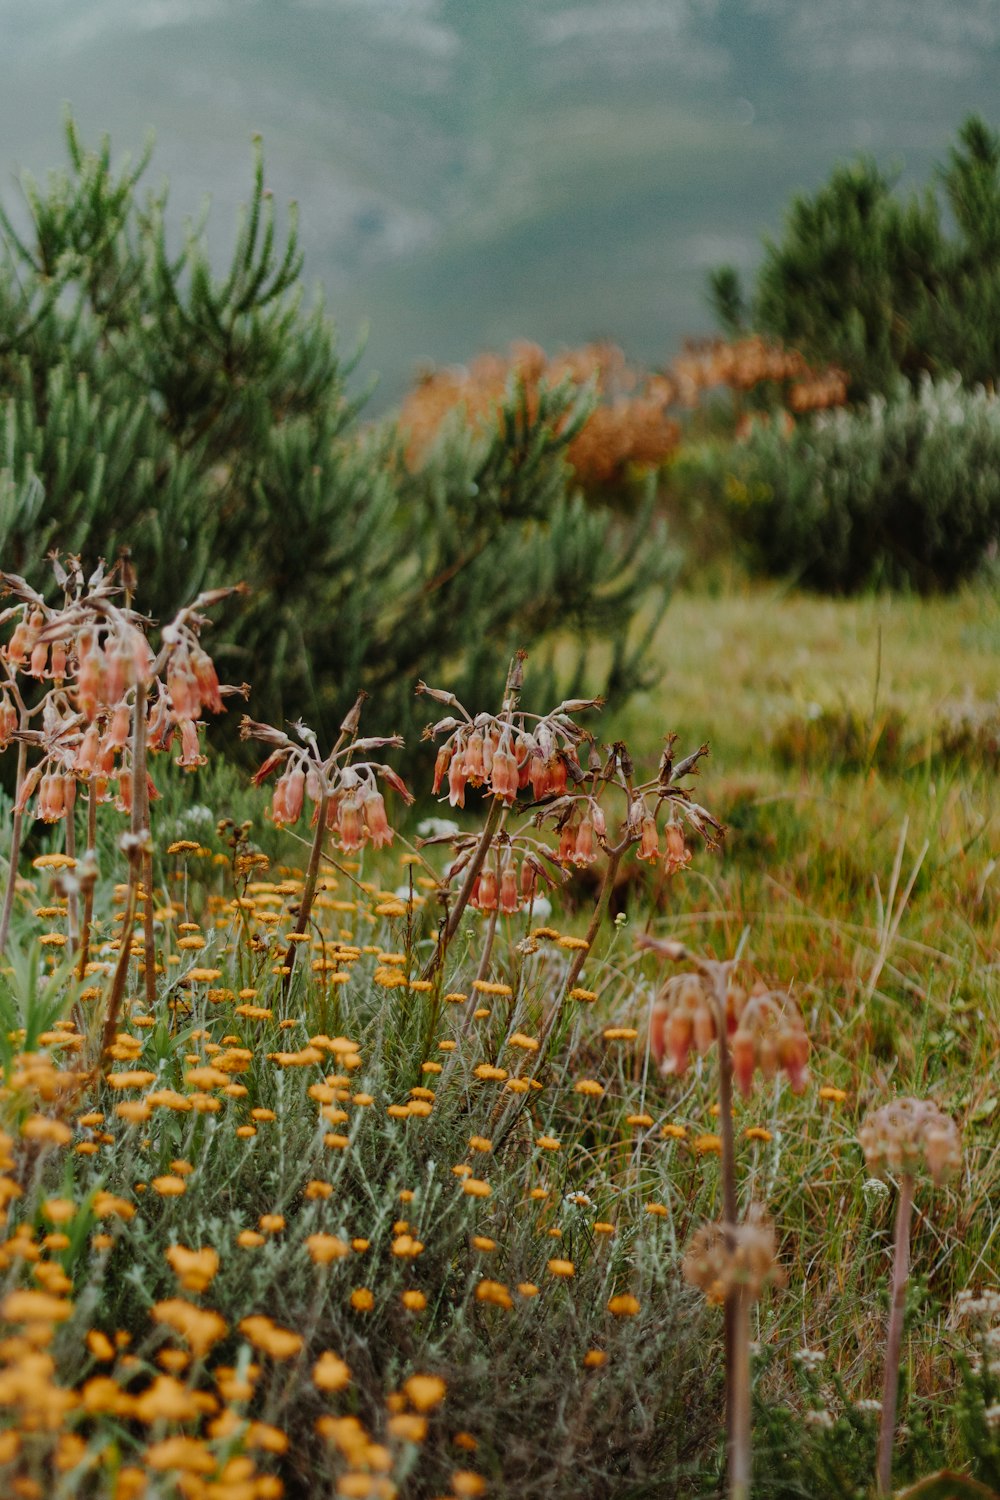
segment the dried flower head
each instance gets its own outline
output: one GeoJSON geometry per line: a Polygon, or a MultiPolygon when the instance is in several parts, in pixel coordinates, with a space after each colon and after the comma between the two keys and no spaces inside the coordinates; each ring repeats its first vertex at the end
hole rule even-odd
{"type": "Polygon", "coordinates": [[[760,1205],[752,1205],[745,1222],[734,1226],[716,1222],[702,1226],[693,1236],[683,1263],[683,1273],[686,1280],[703,1291],[708,1301],[721,1304],[737,1288],[752,1301],[757,1300],[766,1284],[783,1284],[784,1275],[777,1261],[776,1237],[773,1226],[766,1218],[760,1205]]]}
{"type": "Polygon", "coordinates": [[[960,1170],[962,1158],[959,1131],[953,1119],[941,1111],[933,1101],[904,1097],[892,1101],[870,1114],[862,1125],[858,1137],[864,1153],[867,1169],[874,1177],[881,1178],[894,1174],[914,1176],[925,1170],[936,1185],[940,1185],[960,1170]]]}

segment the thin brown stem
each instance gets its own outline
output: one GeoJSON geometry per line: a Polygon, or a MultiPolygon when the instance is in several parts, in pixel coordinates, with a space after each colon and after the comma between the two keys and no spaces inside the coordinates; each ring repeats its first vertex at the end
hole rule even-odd
{"type": "MultiPolygon", "coordinates": [[[[89,951],[93,916],[94,894],[96,879],[91,874],[85,882],[83,892],[83,909],[79,940],[79,947],[77,973],[80,979],[84,979],[89,958],[89,951]]],[[[87,838],[86,848],[89,853],[95,851],[96,837],[97,802],[95,792],[94,780],[92,777],[88,789],[87,838]]]]}
{"type": "Polygon", "coordinates": [[[113,1043],[124,996],[129,965],[131,958],[133,928],[138,898],[139,874],[141,863],[137,849],[130,851],[128,889],[125,912],[121,930],[119,954],[108,998],[105,1023],[102,1036],[99,1063],[113,1043]]]}
{"type": "Polygon", "coordinates": [[[631,841],[610,849],[609,855],[599,896],[585,936],[586,947],[577,950],[571,963],[566,979],[565,990],[567,994],[576,986],[585,963],[608,911],[618,872],[622,859],[631,841]]]}
{"type": "Polygon", "coordinates": [[[15,809],[12,820],[8,875],[2,914],[0,918],[0,954],[5,952],[9,931],[16,887],[22,839],[23,817],[18,805],[27,767],[27,745],[23,740],[19,742],[15,790],[15,809]]]}
{"type": "MultiPolygon", "coordinates": [[[[67,937],[70,947],[75,949],[78,941],[79,923],[79,909],[78,890],[75,882],[71,882],[67,896],[67,937]]],[[[66,811],[65,844],[65,854],[71,859],[76,860],[76,788],[74,783],[71,788],[71,793],[66,811]]]]}
{"type": "Polygon", "coordinates": [[[329,801],[329,793],[324,786],[317,809],[317,823],[296,924],[285,957],[285,967],[289,970],[285,977],[284,990],[288,992],[300,939],[305,933],[316,892],[323,842],[326,831],[326,820],[329,801]]]}
{"type": "Polygon", "coordinates": [[[132,803],[131,828],[141,855],[140,865],[145,894],[143,937],[145,996],[148,1009],[153,1011],[156,1000],[155,945],[152,886],[153,878],[147,760],[146,684],[141,680],[136,684],[133,720],[132,751],[132,803]]]}
{"type": "Polygon", "coordinates": [[[877,1459],[877,1486],[879,1495],[890,1496],[893,1451],[895,1439],[900,1359],[909,1269],[909,1243],[913,1201],[914,1180],[908,1173],[901,1178],[895,1228],[892,1293],[886,1347],[884,1385],[877,1459]]]}
{"type": "Polygon", "coordinates": [[[750,1298],[745,1288],[737,1287],[730,1295],[732,1332],[730,1361],[727,1370],[727,1406],[729,1415],[728,1492],[729,1500],[749,1500],[751,1479],[751,1387],[750,1364],[750,1298]]]}
{"type": "Polygon", "coordinates": [[[471,896],[505,809],[503,799],[495,796],[482,834],[466,870],[466,874],[452,910],[440,931],[437,944],[422,973],[422,979],[432,978],[442,964],[471,896]]]}

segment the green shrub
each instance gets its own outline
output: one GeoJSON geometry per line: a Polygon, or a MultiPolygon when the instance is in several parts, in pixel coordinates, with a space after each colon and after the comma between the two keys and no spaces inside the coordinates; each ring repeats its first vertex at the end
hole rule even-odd
{"type": "Polygon", "coordinates": [[[495,429],[477,437],[453,425],[415,475],[407,471],[392,424],[361,426],[331,325],[321,305],[305,307],[293,210],[284,244],[278,236],[259,149],[252,197],[241,222],[228,273],[216,275],[198,222],[179,238],[167,221],[166,190],[141,197],[138,186],[149,153],[134,167],[113,168],[107,139],[96,152],[86,150],[68,122],[69,170],[52,174],[44,188],[24,178],[27,229],[5,217],[0,274],[0,549],[5,569],[32,576],[50,547],[95,561],[97,550],[130,546],[138,572],[137,606],[154,616],[164,616],[178,596],[218,582],[245,579],[253,591],[224,621],[220,665],[229,679],[253,678],[257,710],[278,723],[287,705],[322,726],[325,711],[363,686],[378,693],[388,720],[406,730],[413,681],[462,656],[466,684],[508,648],[531,641],[536,666],[547,654],[537,647],[568,627],[584,641],[610,635],[617,642],[606,681],[587,684],[620,695],[637,682],[639,650],[629,639],[629,624],[651,584],[664,605],[674,565],[648,503],[626,523],[573,495],[564,451],[587,414],[589,396],[567,386],[541,392],[533,406],[514,385],[495,429]]]}
{"type": "Polygon", "coordinates": [[[749,545],[754,563],[765,573],[791,577],[808,587],[847,592],[879,585],[912,587],[922,591],[952,587],[975,572],[1000,534],[1000,404],[981,389],[966,391],[954,377],[934,383],[926,377],[916,391],[899,385],[890,398],[877,397],[857,411],[840,410],[817,415],[786,436],[774,425],[756,427],[746,444],[728,449],[715,477],[717,500],[729,514],[736,535],[749,545]]]}

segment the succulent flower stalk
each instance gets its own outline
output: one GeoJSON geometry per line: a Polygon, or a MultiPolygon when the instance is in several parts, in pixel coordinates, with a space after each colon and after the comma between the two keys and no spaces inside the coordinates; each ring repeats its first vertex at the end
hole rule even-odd
{"type": "Polygon", "coordinates": [[[878,1180],[893,1174],[900,1178],[894,1238],[893,1278],[886,1346],[884,1384],[877,1458],[877,1485],[880,1495],[891,1495],[892,1458],[895,1439],[900,1360],[909,1270],[909,1242],[915,1184],[918,1176],[926,1174],[937,1187],[960,1170],[962,1159],[960,1137],[955,1121],[941,1111],[933,1101],[907,1097],[894,1100],[868,1115],[858,1134],[869,1173],[878,1180]]]}

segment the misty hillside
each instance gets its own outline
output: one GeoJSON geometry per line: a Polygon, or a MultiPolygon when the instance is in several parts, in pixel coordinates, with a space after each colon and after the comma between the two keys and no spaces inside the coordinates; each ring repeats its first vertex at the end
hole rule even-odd
{"type": "Polygon", "coordinates": [[[138,150],[148,126],[158,138],[149,182],[169,176],[177,221],[212,194],[212,242],[224,249],[251,176],[250,134],[262,131],[274,198],[301,202],[307,279],[320,280],[348,345],[366,320],[371,330],[363,371],[381,375],[381,402],[397,395],[418,361],[448,362],[525,335],[552,346],[609,334],[641,360],[665,361],[685,333],[706,331],[705,270],[723,259],[752,266],[762,231],[777,229],[789,192],[818,184],[836,159],[866,150],[914,180],[925,179],[969,111],[995,119],[1000,67],[1000,11],[991,0],[878,0],[442,0],[87,0],[0,0],[0,133],[5,203],[16,203],[15,173],[62,164],[61,105],[71,102],[88,140],[109,129],[116,148],[138,150]]]}

